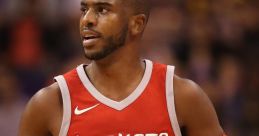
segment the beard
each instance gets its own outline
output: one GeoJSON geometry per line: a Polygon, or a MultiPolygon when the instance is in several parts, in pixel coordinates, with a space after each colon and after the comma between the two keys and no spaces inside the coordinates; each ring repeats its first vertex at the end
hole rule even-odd
{"type": "Polygon", "coordinates": [[[121,47],[123,47],[125,44],[128,31],[128,27],[126,24],[121,31],[117,36],[110,36],[104,39],[105,43],[105,44],[101,50],[101,51],[93,53],[85,53],[85,57],[90,60],[98,60],[102,59],[106,57],[121,47]]]}

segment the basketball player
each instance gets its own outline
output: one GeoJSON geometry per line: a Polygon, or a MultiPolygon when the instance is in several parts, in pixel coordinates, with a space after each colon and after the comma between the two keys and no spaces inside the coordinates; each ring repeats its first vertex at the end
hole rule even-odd
{"type": "Polygon", "coordinates": [[[91,63],[87,65],[81,65],[69,72],[63,75],[55,77],[55,83],[39,91],[29,102],[21,120],[20,131],[20,136],[129,136],[181,136],[180,128],[185,126],[188,136],[223,136],[223,131],[218,121],[217,116],[210,101],[198,85],[189,80],[178,77],[174,73],[174,67],[152,62],[149,60],[140,60],[138,41],[140,40],[148,20],[150,7],[148,0],[82,0],[81,5],[82,15],[80,21],[80,32],[84,51],[86,58],[90,59],[91,63]]]}

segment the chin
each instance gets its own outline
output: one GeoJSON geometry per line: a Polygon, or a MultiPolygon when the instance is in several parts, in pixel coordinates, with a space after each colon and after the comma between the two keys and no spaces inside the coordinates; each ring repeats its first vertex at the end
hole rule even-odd
{"type": "Polygon", "coordinates": [[[107,55],[108,54],[104,54],[103,52],[90,52],[92,53],[88,52],[85,52],[85,57],[90,60],[100,60],[106,57],[107,55]]]}

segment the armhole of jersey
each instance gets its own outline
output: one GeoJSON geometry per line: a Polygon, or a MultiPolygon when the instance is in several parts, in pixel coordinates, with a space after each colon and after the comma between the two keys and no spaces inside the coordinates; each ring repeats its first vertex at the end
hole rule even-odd
{"type": "Polygon", "coordinates": [[[173,83],[174,71],[175,67],[173,66],[167,66],[166,81],[166,94],[167,106],[170,119],[171,123],[175,136],[181,136],[181,133],[179,124],[177,119],[175,107],[174,94],[173,83]]]}
{"type": "Polygon", "coordinates": [[[71,117],[71,103],[69,91],[67,84],[63,76],[58,76],[54,78],[57,82],[60,88],[62,97],[63,105],[63,115],[61,127],[59,132],[59,136],[67,136],[68,130],[70,125],[71,117]]]}

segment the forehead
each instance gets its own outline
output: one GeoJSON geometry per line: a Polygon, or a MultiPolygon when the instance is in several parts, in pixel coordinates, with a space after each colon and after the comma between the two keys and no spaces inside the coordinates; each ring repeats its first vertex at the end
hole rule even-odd
{"type": "Polygon", "coordinates": [[[107,4],[114,5],[119,3],[124,0],[81,0],[81,4],[85,4],[89,5],[102,3],[107,4]]]}

